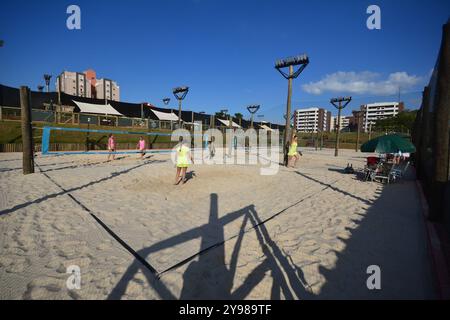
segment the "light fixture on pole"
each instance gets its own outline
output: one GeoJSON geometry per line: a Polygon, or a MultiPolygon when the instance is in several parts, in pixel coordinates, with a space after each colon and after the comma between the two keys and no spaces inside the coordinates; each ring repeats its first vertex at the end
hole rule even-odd
{"type": "Polygon", "coordinates": [[[49,92],[50,78],[51,80],[52,75],[46,74],[44,74],[44,79],[46,84],[47,92],[49,92]]]}
{"type": "Polygon", "coordinates": [[[289,140],[290,122],[291,107],[292,85],[292,80],[298,77],[301,73],[306,67],[309,63],[309,59],[307,55],[303,54],[292,57],[277,60],[275,64],[275,68],[288,80],[288,92],[286,112],[286,125],[284,135],[284,141],[285,145],[284,150],[284,160],[286,166],[287,164],[287,157],[289,140]],[[287,73],[282,70],[284,68],[289,68],[289,72],[287,73]],[[294,66],[298,66],[300,67],[294,72],[294,66]]]}
{"type": "MultiPolygon", "coordinates": [[[[294,114],[292,114],[290,118],[291,122],[290,120],[290,127],[293,127],[293,123],[291,121],[293,120],[294,116],[294,114]]],[[[285,120],[287,119],[286,114],[284,114],[283,117],[285,120]]]]}
{"type": "Polygon", "coordinates": [[[255,113],[259,110],[260,106],[261,105],[249,105],[247,108],[247,109],[251,115],[251,128],[253,128],[253,118],[255,113]]]}
{"type": "Polygon", "coordinates": [[[163,99],[162,100],[165,105],[168,105],[171,99],[169,98],[165,98],[163,99]]]}
{"type": "Polygon", "coordinates": [[[176,98],[179,102],[179,109],[178,120],[179,128],[181,128],[181,120],[182,122],[181,115],[181,111],[182,101],[186,96],[189,90],[189,87],[185,86],[181,87],[178,87],[173,89],[173,93],[176,98]]]}
{"type": "Polygon", "coordinates": [[[350,97],[340,97],[338,98],[334,98],[329,101],[332,105],[338,109],[338,117],[336,125],[336,132],[335,153],[335,157],[339,156],[338,155],[339,145],[339,139],[340,133],[341,127],[340,129],[341,110],[345,108],[350,102],[353,99],[350,97]],[[344,103],[344,104],[341,103],[345,102],[344,103]]]}

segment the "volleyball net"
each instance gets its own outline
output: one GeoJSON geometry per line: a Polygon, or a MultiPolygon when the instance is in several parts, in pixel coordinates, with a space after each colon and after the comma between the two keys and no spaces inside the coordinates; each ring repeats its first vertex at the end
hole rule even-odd
{"type": "MultiPolygon", "coordinates": [[[[41,147],[42,155],[82,154],[126,154],[141,153],[137,146],[141,136],[145,142],[145,153],[170,153],[173,147],[177,142],[180,134],[176,134],[176,140],[172,142],[172,133],[156,132],[144,132],[130,131],[110,130],[94,129],[55,127],[46,126],[42,128],[42,143],[41,147]],[[108,149],[108,140],[110,135],[114,135],[115,147],[115,151],[111,152],[108,149]]],[[[202,144],[203,149],[207,147],[207,141],[202,144]]],[[[186,132],[186,138],[191,134],[186,132]]]]}

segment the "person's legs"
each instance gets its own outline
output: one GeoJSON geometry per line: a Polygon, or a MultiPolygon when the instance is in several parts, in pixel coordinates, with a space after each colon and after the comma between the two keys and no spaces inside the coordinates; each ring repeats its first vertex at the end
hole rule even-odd
{"type": "Polygon", "coordinates": [[[295,168],[299,159],[299,155],[297,153],[294,157],[294,166],[295,168]]]}
{"type": "Polygon", "coordinates": [[[177,167],[176,173],[175,184],[178,184],[180,182],[179,175],[180,177],[181,168],[179,167],[177,167]]]}
{"type": "Polygon", "coordinates": [[[288,168],[292,166],[292,159],[293,157],[292,156],[288,156],[288,160],[287,165],[288,168]]]}

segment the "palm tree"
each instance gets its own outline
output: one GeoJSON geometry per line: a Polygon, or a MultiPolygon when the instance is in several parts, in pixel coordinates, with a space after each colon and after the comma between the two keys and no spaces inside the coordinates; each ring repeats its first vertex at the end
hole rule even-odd
{"type": "Polygon", "coordinates": [[[221,111],[222,112],[217,112],[215,113],[215,117],[222,118],[226,118],[227,116],[227,114],[225,112],[221,111]]]}
{"type": "Polygon", "coordinates": [[[242,124],[243,114],[239,113],[236,113],[234,114],[235,118],[239,120],[239,125],[241,126],[242,124]]]}

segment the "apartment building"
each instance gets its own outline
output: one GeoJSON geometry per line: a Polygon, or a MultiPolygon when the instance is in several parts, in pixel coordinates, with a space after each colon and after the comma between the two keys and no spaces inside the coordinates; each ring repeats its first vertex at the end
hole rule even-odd
{"type": "Polygon", "coordinates": [[[327,111],[323,108],[311,107],[313,108],[299,109],[295,110],[294,115],[294,125],[297,131],[302,132],[313,132],[317,133],[322,131],[329,132],[331,128],[331,112],[327,111]]]}
{"type": "Polygon", "coordinates": [[[109,79],[97,79],[96,82],[95,86],[96,96],[97,99],[103,99],[115,101],[120,101],[120,87],[118,86],[116,82],[109,79]]]}
{"type": "MultiPolygon", "coordinates": [[[[353,116],[342,116],[340,117],[340,121],[339,128],[340,126],[340,131],[344,131],[349,130],[349,127],[351,122],[353,118],[353,116]]],[[[333,116],[331,120],[331,131],[336,131],[337,127],[338,118],[337,116],[333,116]]]]}
{"type": "Polygon", "coordinates": [[[374,124],[378,120],[396,116],[397,115],[404,110],[404,102],[397,103],[399,102],[382,102],[380,103],[374,103],[363,105],[360,108],[363,113],[363,121],[362,125],[365,132],[368,132],[370,124],[374,124]]]}
{"type": "Polygon", "coordinates": [[[115,101],[120,101],[120,88],[115,81],[108,79],[97,79],[96,72],[90,69],[81,73],[77,72],[64,71],[56,78],[56,88],[57,92],[63,92],[70,95],[89,98],[104,99],[115,101]]]}
{"type": "Polygon", "coordinates": [[[74,72],[64,71],[56,79],[56,88],[58,92],[63,92],[70,95],[82,97],[92,98],[91,86],[89,81],[85,73],[74,72]]]}

